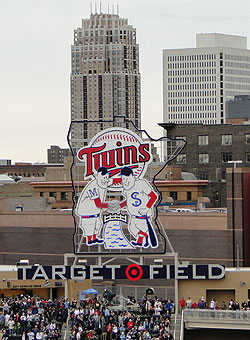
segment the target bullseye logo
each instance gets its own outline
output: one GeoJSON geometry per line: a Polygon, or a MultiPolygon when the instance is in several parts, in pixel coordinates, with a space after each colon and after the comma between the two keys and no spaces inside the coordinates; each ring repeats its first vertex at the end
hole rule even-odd
{"type": "Polygon", "coordinates": [[[136,264],[130,264],[126,269],[126,276],[129,280],[133,281],[137,281],[138,280],[142,277],[143,273],[142,267],[136,264]]]}

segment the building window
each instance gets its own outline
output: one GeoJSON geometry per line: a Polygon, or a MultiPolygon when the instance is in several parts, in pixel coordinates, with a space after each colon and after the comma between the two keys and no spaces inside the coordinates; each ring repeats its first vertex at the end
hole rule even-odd
{"type": "Polygon", "coordinates": [[[209,176],[209,175],[208,171],[200,171],[198,175],[199,179],[202,180],[208,180],[209,176]]]}
{"type": "Polygon", "coordinates": [[[232,135],[222,135],[222,145],[232,145],[232,135]]]}
{"type": "Polygon", "coordinates": [[[222,153],[222,161],[223,163],[227,163],[228,161],[232,161],[232,153],[222,153]]]}
{"type": "Polygon", "coordinates": [[[54,197],[56,200],[56,192],[49,192],[49,197],[54,197]]]}
{"type": "Polygon", "coordinates": [[[250,134],[245,134],[245,142],[246,144],[250,144],[250,134]]]}
{"type": "Polygon", "coordinates": [[[222,170],[221,175],[221,180],[225,181],[226,179],[226,171],[224,170],[222,170]]]}
{"type": "Polygon", "coordinates": [[[199,154],[199,164],[208,164],[209,162],[209,154],[205,153],[207,154],[199,154]]]}
{"type": "Polygon", "coordinates": [[[250,153],[246,153],[246,162],[249,163],[250,163],[250,153]]]}
{"type": "Polygon", "coordinates": [[[187,194],[187,201],[191,201],[192,199],[192,192],[188,191],[187,194]]]}
{"type": "Polygon", "coordinates": [[[61,200],[63,201],[67,200],[68,196],[68,193],[66,192],[61,192],[61,200]]]}
{"type": "Polygon", "coordinates": [[[176,161],[178,164],[186,164],[186,154],[181,154],[177,156],[176,161]]]}
{"type": "Polygon", "coordinates": [[[199,146],[204,145],[208,145],[209,143],[209,137],[206,135],[202,136],[198,136],[198,144],[199,146]]]}
{"type": "Polygon", "coordinates": [[[183,145],[183,141],[182,140],[184,140],[186,141],[186,136],[176,136],[176,146],[182,146],[183,145]],[[181,140],[177,140],[179,139],[183,139],[181,140]]]}
{"type": "Polygon", "coordinates": [[[173,199],[173,200],[177,200],[177,191],[170,191],[170,197],[174,198],[173,199]]]}
{"type": "Polygon", "coordinates": [[[44,197],[44,192],[40,192],[40,197],[44,197]]]}

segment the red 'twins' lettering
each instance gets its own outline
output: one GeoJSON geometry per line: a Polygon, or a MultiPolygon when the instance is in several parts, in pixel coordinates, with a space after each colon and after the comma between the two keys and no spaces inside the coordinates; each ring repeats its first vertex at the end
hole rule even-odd
{"type": "Polygon", "coordinates": [[[138,163],[147,163],[150,159],[150,155],[149,151],[150,147],[148,143],[141,144],[138,149],[133,145],[123,147],[105,151],[106,143],[102,145],[97,147],[87,147],[83,148],[78,151],[78,157],[81,161],[86,154],[86,172],[85,177],[93,175],[93,169],[98,170],[99,167],[104,166],[110,170],[118,167],[131,165],[138,163]]]}

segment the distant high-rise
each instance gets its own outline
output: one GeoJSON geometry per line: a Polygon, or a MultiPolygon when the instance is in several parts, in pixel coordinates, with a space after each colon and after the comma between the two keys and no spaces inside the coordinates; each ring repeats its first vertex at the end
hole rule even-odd
{"type": "Polygon", "coordinates": [[[237,95],[250,95],[250,50],[247,49],[247,37],[212,33],[196,35],[196,48],[174,49],[167,49],[163,51],[163,121],[166,123],[193,123],[216,124],[225,123],[227,118],[226,103],[237,95]]]}
{"type": "Polygon", "coordinates": [[[128,20],[120,18],[118,14],[113,14],[95,13],[90,15],[90,19],[82,19],[82,27],[74,30],[74,43],[71,49],[71,121],[82,121],[82,124],[73,124],[71,130],[72,147],[78,146],[77,140],[84,140],[85,146],[95,134],[101,130],[113,126],[110,122],[116,117],[123,117],[114,124],[130,128],[132,127],[122,123],[124,118],[132,120],[137,128],[141,128],[141,104],[139,62],[139,47],[136,41],[136,29],[132,26],[128,24],[128,20]],[[94,120],[96,123],[88,123],[94,120]]]}
{"type": "Polygon", "coordinates": [[[69,156],[70,152],[71,151],[67,148],[60,148],[60,147],[55,145],[51,145],[49,150],[48,148],[47,151],[47,160],[48,164],[55,163],[64,163],[64,158],[65,156],[69,156]]]}

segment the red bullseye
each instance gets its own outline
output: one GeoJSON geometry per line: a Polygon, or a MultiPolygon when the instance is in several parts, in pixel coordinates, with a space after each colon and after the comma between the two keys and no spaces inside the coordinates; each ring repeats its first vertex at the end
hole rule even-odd
{"type": "Polygon", "coordinates": [[[126,269],[126,276],[129,280],[133,281],[137,281],[138,280],[142,277],[143,273],[142,267],[136,264],[130,264],[126,269]]]}

